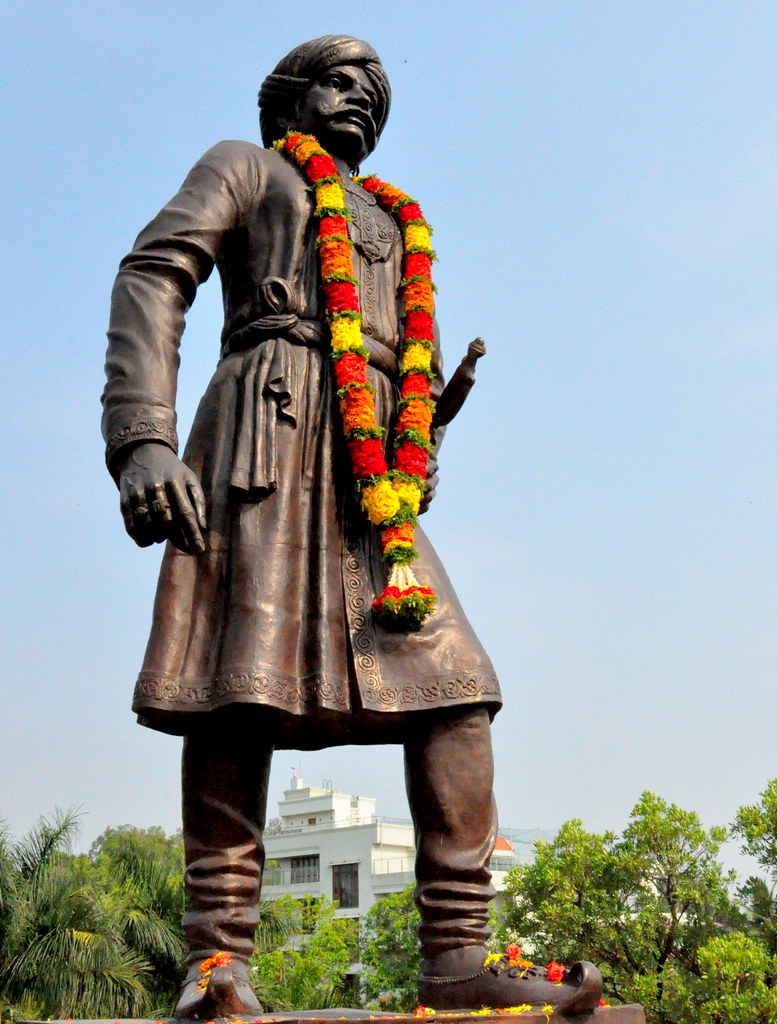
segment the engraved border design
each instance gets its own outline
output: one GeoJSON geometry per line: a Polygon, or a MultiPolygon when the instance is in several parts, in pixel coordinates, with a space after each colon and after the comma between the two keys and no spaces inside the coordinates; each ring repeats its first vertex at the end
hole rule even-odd
{"type": "Polygon", "coordinates": [[[106,443],[106,462],[110,462],[113,456],[120,448],[129,443],[148,440],[157,440],[166,443],[177,453],[178,449],[178,437],[176,429],[168,420],[161,419],[142,419],[126,425],[112,435],[106,443]]]}
{"type": "Polygon", "coordinates": [[[304,715],[318,708],[344,712],[350,711],[345,683],[334,683],[317,675],[302,680],[279,677],[269,672],[247,671],[221,675],[214,678],[179,680],[148,672],[140,674],[135,687],[132,706],[135,711],[141,711],[150,707],[161,707],[173,711],[203,710],[234,702],[252,703],[272,706],[293,714],[304,715]]]}

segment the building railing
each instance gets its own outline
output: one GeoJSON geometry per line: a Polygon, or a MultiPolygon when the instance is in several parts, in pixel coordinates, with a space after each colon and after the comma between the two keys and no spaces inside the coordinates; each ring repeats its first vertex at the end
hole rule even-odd
{"type": "Polygon", "coordinates": [[[379,875],[414,872],[415,857],[411,855],[374,860],[372,863],[372,876],[379,875]]]}
{"type": "Polygon", "coordinates": [[[318,823],[314,825],[305,825],[283,826],[279,828],[270,826],[265,833],[266,838],[289,835],[306,834],[328,830],[383,824],[388,825],[412,826],[412,821],[408,819],[374,815],[360,818],[357,817],[318,823]]]}
{"type": "Polygon", "coordinates": [[[263,874],[263,886],[281,886],[288,888],[297,885],[303,885],[316,884],[320,882],[320,873],[317,868],[301,869],[296,869],[276,867],[267,867],[263,874]]]}

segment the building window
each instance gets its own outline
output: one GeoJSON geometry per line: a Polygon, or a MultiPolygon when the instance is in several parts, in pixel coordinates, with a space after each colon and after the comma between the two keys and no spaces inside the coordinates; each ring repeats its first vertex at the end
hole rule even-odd
{"type": "Polygon", "coordinates": [[[318,882],[320,878],[319,861],[319,855],[312,855],[301,857],[291,857],[290,862],[291,873],[290,878],[291,884],[318,882]]]}
{"type": "Polygon", "coordinates": [[[339,905],[341,909],[357,908],[359,904],[358,863],[333,865],[333,898],[339,905]]]}
{"type": "Polygon", "coordinates": [[[314,817],[310,817],[312,818],[308,818],[308,825],[311,826],[315,826],[316,824],[316,818],[314,817]]]}

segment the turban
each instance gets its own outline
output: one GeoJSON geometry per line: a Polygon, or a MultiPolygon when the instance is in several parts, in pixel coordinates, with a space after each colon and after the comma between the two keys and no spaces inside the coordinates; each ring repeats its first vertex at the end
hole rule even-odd
{"type": "Polygon", "coordinates": [[[388,79],[378,56],[374,49],[365,41],[343,35],[328,35],[299,45],[282,59],[271,74],[266,77],[259,92],[260,124],[263,144],[267,147],[283,135],[292,120],[296,105],[313,82],[331,67],[348,65],[362,67],[375,91],[377,99],[373,113],[376,129],[376,138],[380,136],[387,119],[390,105],[390,89],[388,79]]]}

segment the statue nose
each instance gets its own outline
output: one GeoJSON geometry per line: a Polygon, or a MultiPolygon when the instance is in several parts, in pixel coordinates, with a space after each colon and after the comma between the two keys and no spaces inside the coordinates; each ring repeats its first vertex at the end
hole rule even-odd
{"type": "Polygon", "coordinates": [[[361,107],[366,110],[370,108],[371,102],[369,95],[358,83],[355,83],[349,91],[349,101],[361,107]]]}

